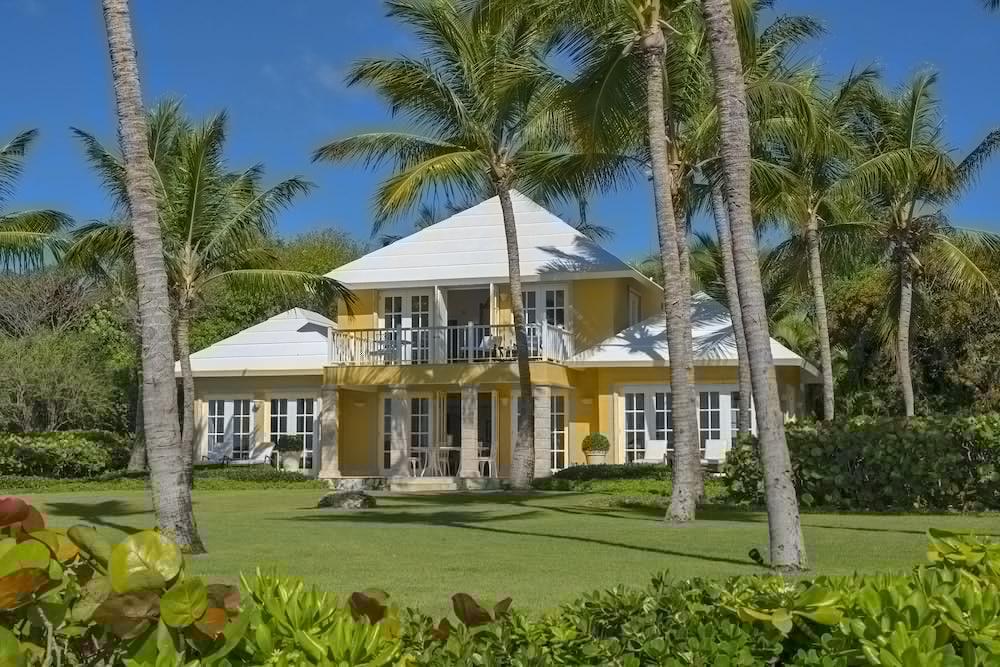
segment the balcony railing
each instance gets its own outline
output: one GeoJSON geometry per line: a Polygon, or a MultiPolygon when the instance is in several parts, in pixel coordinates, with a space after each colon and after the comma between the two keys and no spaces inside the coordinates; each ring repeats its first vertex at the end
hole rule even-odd
{"type": "MultiPolygon", "coordinates": [[[[461,326],[380,329],[331,330],[329,338],[329,357],[331,364],[371,366],[515,361],[518,355],[514,325],[465,325],[461,326]]],[[[564,361],[572,355],[572,335],[560,327],[544,323],[527,325],[526,329],[529,358],[535,360],[564,361]]]]}

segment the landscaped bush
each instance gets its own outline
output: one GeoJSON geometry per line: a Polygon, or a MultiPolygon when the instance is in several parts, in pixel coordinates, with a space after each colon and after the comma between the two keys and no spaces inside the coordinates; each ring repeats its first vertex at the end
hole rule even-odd
{"type": "MultiPolygon", "coordinates": [[[[276,489],[292,488],[297,489],[328,489],[326,482],[295,472],[277,470],[267,464],[239,465],[206,464],[194,466],[194,488],[201,491],[276,489]]],[[[56,479],[32,476],[0,476],[0,489],[10,492],[29,493],[44,493],[90,491],[121,491],[146,489],[150,475],[147,471],[139,472],[119,471],[92,478],[74,479],[56,479]]]]}
{"type": "Polygon", "coordinates": [[[42,515],[21,500],[2,497],[0,507],[0,665],[127,664],[136,667],[184,664],[363,665],[453,666],[642,665],[814,666],[964,667],[1000,665],[1000,545],[974,538],[930,531],[927,564],[905,575],[785,579],[773,576],[741,576],[722,582],[698,579],[677,581],[658,575],[646,589],[617,588],[583,596],[539,618],[517,613],[509,598],[488,606],[461,592],[452,597],[454,618],[440,619],[389,604],[387,593],[373,590],[352,594],[342,603],[329,593],[307,588],[300,580],[258,571],[253,578],[241,577],[244,592],[187,574],[180,550],[162,534],[145,530],[116,545],[107,544],[94,528],[77,526],[65,531],[46,529],[42,515]]]}
{"type": "Polygon", "coordinates": [[[48,477],[57,479],[91,477],[126,467],[129,459],[130,444],[123,436],[101,431],[68,431],[61,432],[16,434],[12,433],[0,433],[0,475],[16,475],[48,477]]]}
{"type": "MultiPolygon", "coordinates": [[[[860,420],[815,424],[791,424],[785,429],[800,501],[803,505],[856,510],[927,509],[1000,510],[1000,415],[979,417],[917,418],[909,420],[860,420]]],[[[763,504],[763,481],[755,443],[745,442],[727,454],[725,469],[727,498],[735,503],[763,504]]]]}
{"type": "Polygon", "coordinates": [[[601,464],[599,465],[581,465],[571,466],[554,473],[551,477],[535,480],[536,487],[543,488],[553,480],[566,480],[579,481],[592,480],[657,479],[669,480],[671,476],[670,467],[662,464],[601,464]]]}

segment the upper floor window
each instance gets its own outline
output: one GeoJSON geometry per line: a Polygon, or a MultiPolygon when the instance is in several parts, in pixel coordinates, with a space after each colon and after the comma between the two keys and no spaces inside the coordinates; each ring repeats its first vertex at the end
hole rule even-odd
{"type": "Polygon", "coordinates": [[[641,322],[641,297],[639,293],[629,290],[628,297],[628,325],[631,326],[641,322]]]}
{"type": "Polygon", "coordinates": [[[535,324],[543,322],[566,329],[567,315],[567,303],[566,290],[562,288],[551,288],[539,287],[527,289],[522,292],[522,298],[524,306],[525,320],[526,324],[535,324]]]}

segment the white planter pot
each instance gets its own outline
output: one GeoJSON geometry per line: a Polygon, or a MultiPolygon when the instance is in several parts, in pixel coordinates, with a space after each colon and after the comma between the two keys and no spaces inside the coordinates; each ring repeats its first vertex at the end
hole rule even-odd
{"type": "Polygon", "coordinates": [[[598,465],[605,464],[607,460],[607,452],[606,451],[602,452],[585,452],[586,459],[588,465],[598,465]]]}
{"type": "Polygon", "coordinates": [[[281,466],[284,470],[291,471],[299,471],[300,455],[298,452],[281,452],[280,455],[281,466]]]}

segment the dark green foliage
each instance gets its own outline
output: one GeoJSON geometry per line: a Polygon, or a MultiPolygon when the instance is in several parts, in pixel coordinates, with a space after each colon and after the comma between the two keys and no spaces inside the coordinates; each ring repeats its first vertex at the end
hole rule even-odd
{"type": "Polygon", "coordinates": [[[282,435],[277,438],[277,441],[274,446],[274,450],[280,452],[303,452],[303,436],[299,435],[282,435]]]}
{"type": "Polygon", "coordinates": [[[124,437],[102,431],[74,431],[64,432],[13,434],[0,434],[0,475],[39,476],[59,479],[89,477],[124,468],[128,462],[130,451],[129,443],[124,437]]]}
{"type": "Polygon", "coordinates": [[[582,450],[585,452],[607,452],[610,448],[610,444],[608,439],[603,433],[591,433],[586,436],[582,443],[582,450]]]}
{"type": "MultiPolygon", "coordinates": [[[[660,479],[667,480],[671,479],[671,472],[669,466],[657,464],[602,464],[600,465],[587,465],[571,466],[553,474],[550,479],[559,480],[589,480],[612,479],[618,480],[629,479],[660,479]]],[[[541,483],[546,480],[537,480],[541,483]]]]}
{"type": "MultiPolygon", "coordinates": [[[[786,434],[800,500],[804,505],[853,510],[906,510],[919,509],[1000,510],[1000,414],[976,417],[893,419],[859,419],[829,424],[789,424],[786,434]]],[[[763,483],[755,448],[752,443],[744,443],[727,454],[726,467],[727,500],[758,505],[763,502],[763,483]]]]}
{"type": "MultiPolygon", "coordinates": [[[[299,489],[328,489],[326,482],[295,472],[277,470],[267,464],[239,465],[208,464],[195,466],[194,481],[195,488],[202,491],[214,491],[292,488],[299,489]]],[[[57,479],[41,477],[12,475],[8,476],[0,475],[0,489],[24,493],[96,491],[143,490],[148,486],[149,472],[116,471],[91,478],[57,479]]]]}

